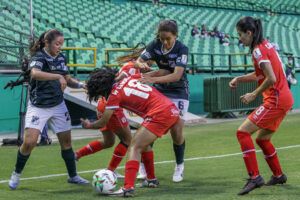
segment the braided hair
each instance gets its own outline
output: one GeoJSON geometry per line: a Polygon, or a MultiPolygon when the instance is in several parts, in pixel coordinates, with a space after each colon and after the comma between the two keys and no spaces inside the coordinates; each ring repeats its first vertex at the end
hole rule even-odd
{"type": "Polygon", "coordinates": [[[102,67],[93,71],[90,75],[87,81],[86,88],[87,86],[87,92],[88,98],[90,102],[95,101],[97,101],[100,96],[107,98],[111,92],[113,85],[115,82],[116,71],[114,69],[106,67],[102,67]]]}

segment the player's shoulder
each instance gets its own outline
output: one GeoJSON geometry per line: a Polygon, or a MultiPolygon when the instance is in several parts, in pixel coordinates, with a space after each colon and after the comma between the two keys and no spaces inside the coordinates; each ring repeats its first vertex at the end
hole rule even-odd
{"type": "Polygon", "coordinates": [[[257,60],[269,53],[274,47],[273,46],[269,41],[265,40],[259,44],[254,48],[252,53],[253,57],[257,60]]]}
{"type": "Polygon", "coordinates": [[[178,48],[183,49],[188,49],[188,47],[183,43],[179,40],[176,40],[176,44],[178,48]]]}

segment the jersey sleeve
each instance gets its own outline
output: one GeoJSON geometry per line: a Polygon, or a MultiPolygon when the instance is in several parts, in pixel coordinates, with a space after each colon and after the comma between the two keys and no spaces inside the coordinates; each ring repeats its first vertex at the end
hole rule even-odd
{"type": "Polygon", "coordinates": [[[141,53],[140,58],[142,58],[144,61],[153,60],[155,55],[154,52],[155,41],[154,41],[150,43],[149,43],[144,51],[141,53]]]}
{"type": "Polygon", "coordinates": [[[109,97],[108,98],[106,106],[106,109],[110,110],[114,110],[119,108],[121,95],[120,95],[119,91],[118,91],[115,89],[113,89],[109,97]]]}
{"type": "Polygon", "coordinates": [[[268,51],[267,53],[266,49],[257,47],[257,48],[254,49],[252,55],[253,53],[253,57],[256,63],[257,63],[259,67],[260,69],[260,64],[265,62],[269,62],[270,64],[270,61],[268,55],[268,51]]]}
{"type": "Polygon", "coordinates": [[[187,67],[188,59],[188,48],[184,46],[180,49],[178,56],[176,60],[176,64],[175,62],[176,66],[177,66],[185,68],[187,67]]]}
{"type": "Polygon", "coordinates": [[[35,68],[41,70],[45,67],[45,58],[44,58],[41,56],[33,56],[30,61],[29,66],[30,69],[35,68]]]}

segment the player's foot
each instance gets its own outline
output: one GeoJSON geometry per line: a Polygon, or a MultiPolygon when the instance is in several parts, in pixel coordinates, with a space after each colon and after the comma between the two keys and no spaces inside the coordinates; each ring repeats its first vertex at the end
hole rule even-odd
{"type": "Polygon", "coordinates": [[[114,171],[115,174],[117,178],[124,179],[125,177],[125,176],[121,174],[116,171],[114,171]]]}
{"type": "Polygon", "coordinates": [[[155,188],[159,186],[159,181],[156,179],[149,180],[145,179],[139,186],[142,188],[148,187],[149,188],[155,188]]]}
{"type": "Polygon", "coordinates": [[[20,182],[20,178],[21,174],[19,174],[14,171],[11,176],[10,180],[9,181],[9,185],[10,189],[15,190],[18,186],[20,182]]]}
{"type": "Polygon", "coordinates": [[[145,168],[143,163],[141,163],[139,169],[138,176],[137,174],[137,179],[146,179],[147,176],[145,168]]]}
{"type": "Polygon", "coordinates": [[[243,188],[238,194],[239,195],[243,195],[247,194],[253,190],[257,188],[259,188],[265,184],[264,180],[260,175],[254,179],[247,179],[247,182],[243,188]]]}
{"type": "Polygon", "coordinates": [[[279,184],[283,184],[287,182],[287,176],[284,174],[283,173],[280,177],[276,177],[272,175],[270,179],[266,184],[268,186],[276,185],[279,184]]]}
{"type": "Polygon", "coordinates": [[[181,182],[183,179],[184,167],[184,163],[178,165],[176,164],[173,176],[173,182],[181,182]]]}
{"type": "Polygon", "coordinates": [[[73,177],[68,179],[68,183],[77,184],[81,185],[88,184],[89,184],[89,181],[83,178],[78,175],[77,175],[73,177]]]}
{"type": "Polygon", "coordinates": [[[108,195],[113,196],[128,197],[134,197],[134,188],[124,189],[126,188],[120,188],[120,189],[108,194],[108,195]]]}

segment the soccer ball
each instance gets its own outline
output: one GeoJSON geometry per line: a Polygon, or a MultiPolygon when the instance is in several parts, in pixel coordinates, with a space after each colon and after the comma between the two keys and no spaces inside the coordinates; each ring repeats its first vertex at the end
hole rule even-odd
{"type": "Polygon", "coordinates": [[[96,192],[102,194],[108,194],[114,191],[115,188],[117,184],[117,177],[114,172],[110,171],[112,170],[102,169],[94,174],[92,184],[96,192]]]}

